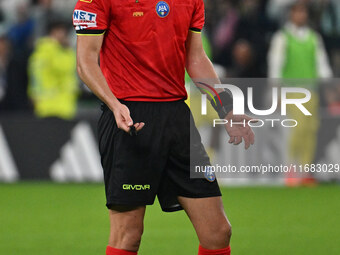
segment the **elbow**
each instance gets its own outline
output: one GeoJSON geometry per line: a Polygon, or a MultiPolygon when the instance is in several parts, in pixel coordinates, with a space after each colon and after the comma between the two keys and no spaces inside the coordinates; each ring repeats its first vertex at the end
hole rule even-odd
{"type": "Polygon", "coordinates": [[[79,56],[78,54],[77,63],[77,71],[80,78],[84,81],[84,78],[86,81],[87,76],[92,72],[98,67],[99,67],[97,60],[97,58],[94,58],[86,56],[79,56]]]}
{"type": "Polygon", "coordinates": [[[191,76],[191,72],[192,74],[193,72],[197,67],[199,63],[198,59],[194,58],[188,58],[186,62],[186,69],[189,75],[191,76]]]}
{"type": "Polygon", "coordinates": [[[186,70],[190,77],[191,70],[191,66],[187,61],[186,66],[186,70]]]}
{"type": "Polygon", "coordinates": [[[78,61],[77,64],[77,72],[80,78],[83,79],[85,71],[84,70],[84,63],[83,65],[82,61],[78,61]]]}
{"type": "Polygon", "coordinates": [[[188,58],[187,62],[186,63],[186,68],[187,72],[191,78],[195,78],[195,77],[200,75],[200,74],[206,66],[206,60],[208,59],[202,58],[188,58]]]}
{"type": "Polygon", "coordinates": [[[187,73],[188,74],[190,78],[194,78],[194,69],[191,67],[193,66],[187,65],[186,69],[187,73]]]}

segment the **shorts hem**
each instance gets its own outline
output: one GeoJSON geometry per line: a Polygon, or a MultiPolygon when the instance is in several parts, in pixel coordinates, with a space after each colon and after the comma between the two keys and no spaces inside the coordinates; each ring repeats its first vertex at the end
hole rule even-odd
{"type": "Polygon", "coordinates": [[[110,202],[107,202],[106,205],[107,208],[110,209],[110,207],[115,206],[140,206],[153,205],[154,203],[154,201],[146,201],[148,202],[142,201],[128,201],[114,200],[110,200],[110,202]]]}
{"type": "MultiPolygon", "coordinates": [[[[197,199],[202,198],[217,197],[221,197],[222,195],[219,191],[218,193],[214,192],[216,193],[202,194],[199,195],[195,194],[179,194],[177,195],[183,197],[188,198],[195,198],[197,199]]],[[[183,210],[183,209],[180,205],[178,206],[169,208],[163,208],[162,206],[162,211],[168,213],[175,212],[183,210]]]]}
{"type": "Polygon", "coordinates": [[[203,198],[216,197],[220,197],[223,195],[219,192],[215,193],[201,194],[178,194],[178,196],[189,198],[203,198]]]}
{"type": "Polygon", "coordinates": [[[161,208],[163,212],[169,213],[174,212],[180,211],[184,209],[180,206],[175,206],[177,207],[167,208],[161,208]]]}

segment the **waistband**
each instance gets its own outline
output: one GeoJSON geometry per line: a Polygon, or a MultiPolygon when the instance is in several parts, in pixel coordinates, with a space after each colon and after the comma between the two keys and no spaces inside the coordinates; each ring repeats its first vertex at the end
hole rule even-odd
{"type": "MultiPolygon", "coordinates": [[[[127,105],[127,106],[132,105],[140,104],[159,105],[171,105],[180,103],[184,103],[185,101],[184,99],[172,101],[129,101],[118,99],[121,103],[127,105]]],[[[102,111],[109,110],[108,106],[105,103],[101,102],[101,109],[102,111]]]]}

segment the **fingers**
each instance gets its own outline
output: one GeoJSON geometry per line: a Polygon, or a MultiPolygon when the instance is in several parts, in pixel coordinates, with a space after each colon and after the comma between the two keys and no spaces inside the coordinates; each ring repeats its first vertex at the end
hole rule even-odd
{"type": "MultiPolygon", "coordinates": [[[[247,149],[252,145],[254,144],[255,138],[254,134],[250,126],[249,125],[245,126],[239,125],[235,124],[237,125],[230,126],[228,131],[228,127],[227,129],[228,134],[229,132],[230,138],[228,142],[231,144],[238,145],[243,142],[241,141],[243,140],[245,145],[245,149],[247,149]]],[[[239,121],[243,120],[248,121],[252,121],[252,123],[256,123],[257,121],[247,115],[242,115],[244,116],[241,116],[236,120],[239,121]]]]}
{"type": "Polygon", "coordinates": [[[242,140],[244,140],[245,145],[245,149],[248,149],[249,148],[251,144],[254,144],[251,141],[252,138],[251,138],[250,134],[248,135],[234,137],[230,137],[229,142],[229,143],[234,145],[238,145],[242,143],[242,140]]]}
{"type": "Polygon", "coordinates": [[[253,145],[255,141],[255,136],[253,131],[252,130],[251,128],[250,131],[249,136],[251,145],[253,145]]]}
{"type": "Polygon", "coordinates": [[[242,137],[238,136],[239,137],[236,137],[234,144],[235,145],[240,145],[238,144],[242,143],[242,137]]]}
{"type": "MultiPolygon", "coordinates": [[[[121,121],[119,125],[118,124],[118,128],[123,130],[124,131],[128,133],[130,132],[130,127],[133,125],[129,126],[127,125],[125,121],[121,121]]],[[[142,122],[140,123],[136,123],[132,126],[134,126],[136,130],[136,132],[138,132],[143,129],[143,128],[145,125],[146,124],[142,122]]]]}
{"type": "MultiPolygon", "coordinates": [[[[247,150],[250,146],[254,144],[255,137],[253,132],[250,126],[249,125],[246,127],[247,131],[245,136],[243,136],[243,137],[245,144],[245,149],[247,150]]],[[[254,119],[247,115],[244,115],[244,119],[247,121],[252,121],[252,123],[257,123],[258,121],[256,120],[252,120],[254,119]]]]}
{"type": "Polygon", "coordinates": [[[136,129],[137,132],[141,130],[145,125],[145,123],[141,122],[142,123],[137,123],[134,125],[136,129]]]}
{"type": "Polygon", "coordinates": [[[230,138],[228,142],[231,144],[234,143],[235,139],[235,137],[234,136],[230,136],[230,138]]]}
{"type": "Polygon", "coordinates": [[[251,143],[250,140],[249,134],[248,134],[244,136],[243,137],[246,151],[248,148],[249,148],[251,143]]]}
{"type": "Polygon", "coordinates": [[[128,133],[130,132],[130,130],[131,126],[134,126],[136,130],[136,132],[138,132],[143,129],[143,128],[145,125],[146,124],[142,122],[140,123],[136,123],[133,125],[129,126],[125,123],[125,125],[123,121],[121,125],[118,125],[118,128],[123,130],[128,133]]]}
{"type": "Polygon", "coordinates": [[[243,142],[242,141],[243,139],[245,146],[246,151],[250,146],[254,144],[255,137],[253,132],[251,128],[248,128],[248,130],[242,134],[241,134],[238,136],[230,136],[229,143],[234,145],[238,145],[243,142]]]}
{"type": "Polygon", "coordinates": [[[130,113],[128,113],[124,115],[123,118],[124,119],[127,126],[130,127],[133,125],[133,121],[131,117],[130,118],[130,113]]]}
{"type": "Polygon", "coordinates": [[[130,126],[124,121],[126,120],[120,119],[122,120],[117,120],[117,127],[122,130],[128,133],[130,130],[130,126]]]}
{"type": "Polygon", "coordinates": [[[245,146],[246,151],[250,146],[251,145],[253,145],[255,141],[255,136],[253,130],[249,127],[248,126],[247,134],[248,135],[244,136],[245,146]]]}
{"type": "Polygon", "coordinates": [[[130,131],[129,132],[130,136],[137,136],[138,132],[142,129],[145,124],[143,123],[138,123],[134,124],[134,125],[130,127],[130,131]]]}
{"type": "Polygon", "coordinates": [[[126,106],[122,105],[120,106],[122,106],[119,110],[115,115],[116,120],[117,124],[117,127],[122,130],[128,133],[130,131],[130,127],[133,125],[133,121],[131,117],[130,116],[130,112],[128,108],[126,106]]]}

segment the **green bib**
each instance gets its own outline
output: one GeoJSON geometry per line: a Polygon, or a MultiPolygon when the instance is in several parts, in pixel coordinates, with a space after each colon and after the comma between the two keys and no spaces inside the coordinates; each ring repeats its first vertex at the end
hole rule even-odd
{"type": "Polygon", "coordinates": [[[286,38],[286,58],[283,70],[282,78],[287,79],[314,79],[318,78],[316,57],[317,51],[317,43],[318,41],[317,36],[314,32],[310,30],[306,38],[302,40],[296,37],[287,31],[285,29],[284,33],[286,38]]]}

